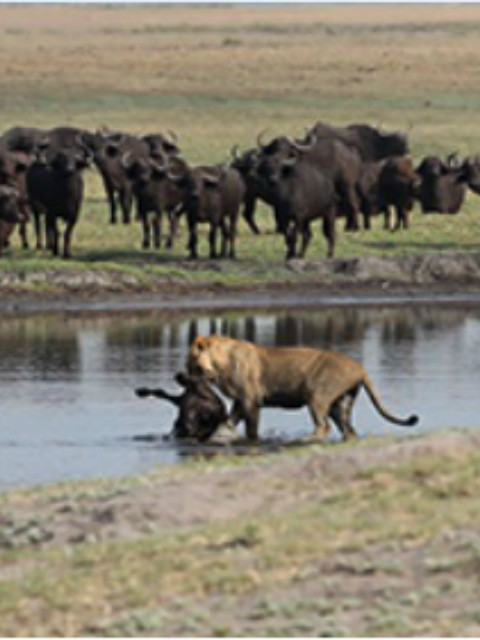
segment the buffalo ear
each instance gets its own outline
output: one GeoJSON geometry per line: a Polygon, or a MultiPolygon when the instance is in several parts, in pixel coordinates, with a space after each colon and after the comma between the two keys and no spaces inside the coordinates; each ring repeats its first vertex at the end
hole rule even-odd
{"type": "Polygon", "coordinates": [[[29,165],[26,163],[21,161],[17,161],[15,165],[15,169],[16,173],[20,174],[21,173],[25,173],[27,170],[29,165]]]}
{"type": "Polygon", "coordinates": [[[113,157],[111,158],[118,156],[120,152],[119,146],[117,144],[111,143],[107,143],[104,148],[104,152],[106,156],[113,157]]]}

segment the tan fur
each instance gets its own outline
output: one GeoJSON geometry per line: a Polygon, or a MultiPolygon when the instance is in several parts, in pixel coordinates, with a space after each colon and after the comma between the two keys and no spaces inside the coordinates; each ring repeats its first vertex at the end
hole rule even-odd
{"type": "Polygon", "coordinates": [[[403,426],[411,426],[417,422],[417,416],[412,416],[406,420],[397,418],[388,412],[381,403],[366,372],[361,364],[339,353],[304,347],[261,347],[249,342],[215,335],[210,337],[198,336],[192,343],[188,359],[188,367],[191,372],[202,374],[226,395],[234,400],[231,417],[235,424],[242,419],[246,421],[247,435],[251,440],[257,438],[259,410],[264,406],[274,406],[288,408],[298,408],[307,405],[315,425],[314,437],[325,437],[329,431],[328,417],[332,418],[345,438],[356,436],[351,423],[351,410],[359,388],[364,387],[377,410],[388,420],[403,426]]]}

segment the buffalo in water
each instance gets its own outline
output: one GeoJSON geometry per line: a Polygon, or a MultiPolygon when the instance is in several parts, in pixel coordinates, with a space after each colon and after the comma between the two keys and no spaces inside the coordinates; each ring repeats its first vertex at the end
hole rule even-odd
{"type": "Polygon", "coordinates": [[[142,387],[135,390],[136,395],[141,398],[152,397],[169,401],[178,407],[179,412],[169,437],[181,439],[196,439],[202,442],[208,440],[223,422],[228,421],[228,414],[224,403],[203,378],[180,372],[175,377],[178,384],[184,387],[184,392],[178,395],[173,395],[160,388],[153,389],[142,387]]]}

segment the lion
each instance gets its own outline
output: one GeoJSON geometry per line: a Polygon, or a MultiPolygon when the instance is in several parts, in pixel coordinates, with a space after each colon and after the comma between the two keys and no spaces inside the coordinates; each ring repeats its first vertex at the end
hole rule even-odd
{"type": "Polygon", "coordinates": [[[293,410],[307,405],[315,426],[312,438],[325,439],[330,431],[329,417],[335,423],[344,439],[353,438],[357,435],[351,423],[351,415],[354,402],[360,389],[364,388],[377,411],[389,422],[402,426],[414,426],[418,421],[416,414],[404,419],[394,416],[383,406],[366,371],[360,363],[340,353],[305,347],[261,347],[250,342],[213,334],[209,337],[199,336],[192,342],[187,361],[189,373],[201,375],[234,401],[229,419],[234,426],[244,419],[246,426],[246,435],[249,440],[256,440],[258,436],[259,413],[261,407],[279,407],[293,410]]]}

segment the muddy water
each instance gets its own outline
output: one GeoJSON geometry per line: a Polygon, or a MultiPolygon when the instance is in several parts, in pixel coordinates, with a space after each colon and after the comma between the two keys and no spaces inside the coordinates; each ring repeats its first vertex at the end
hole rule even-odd
{"type": "MultiPolygon", "coordinates": [[[[182,449],[174,444],[140,437],[169,433],[176,410],[165,402],[137,399],[132,390],[138,386],[162,386],[175,392],[174,373],[182,368],[191,338],[198,333],[218,332],[268,345],[308,345],[336,349],[363,361],[387,406],[399,414],[419,413],[420,425],[409,433],[447,427],[479,427],[480,335],[480,308],[416,307],[411,308],[312,310],[268,313],[173,317],[153,312],[135,317],[76,318],[71,315],[7,319],[0,322],[0,489],[91,477],[124,475],[147,471],[158,465],[177,463],[183,459],[182,449]]],[[[288,438],[305,435],[313,429],[307,411],[286,411],[271,409],[262,411],[261,436],[288,438]]],[[[377,415],[362,393],[353,415],[360,435],[405,434],[406,430],[390,426],[377,415]]]]}

